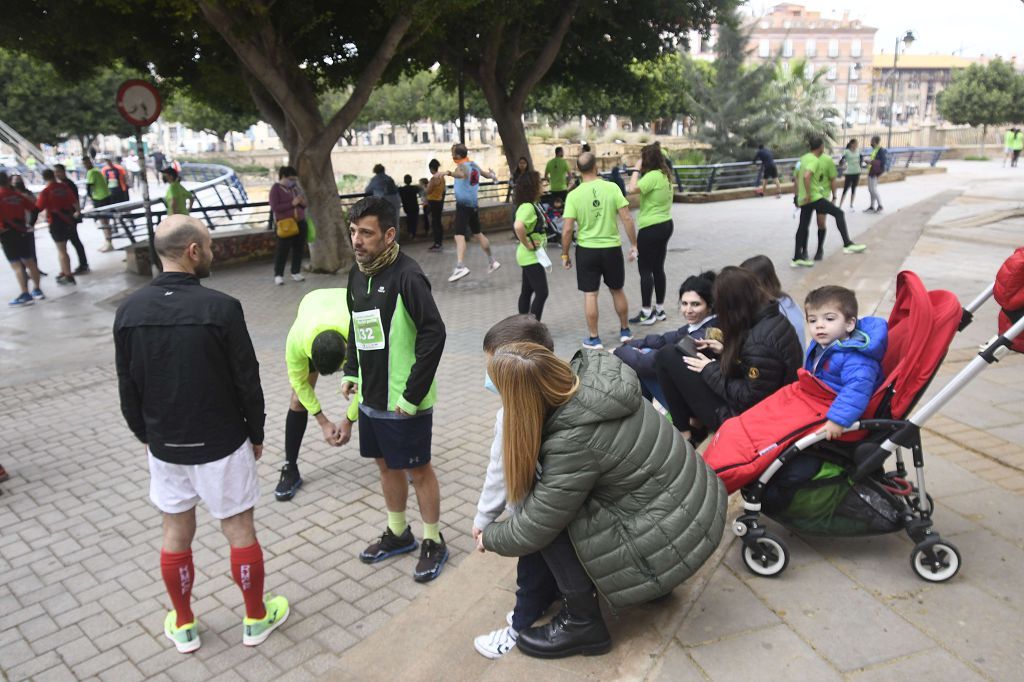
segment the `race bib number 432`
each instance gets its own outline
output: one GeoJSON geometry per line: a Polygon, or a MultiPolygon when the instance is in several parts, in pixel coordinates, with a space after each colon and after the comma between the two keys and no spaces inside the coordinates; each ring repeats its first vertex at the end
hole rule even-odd
{"type": "Polygon", "coordinates": [[[386,345],[379,308],[366,311],[352,313],[357,350],[368,351],[384,349],[386,345]]]}

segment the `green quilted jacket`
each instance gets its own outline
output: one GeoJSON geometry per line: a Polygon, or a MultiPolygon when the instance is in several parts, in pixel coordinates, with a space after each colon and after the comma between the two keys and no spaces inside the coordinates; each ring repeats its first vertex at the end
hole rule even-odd
{"type": "Polygon", "coordinates": [[[664,595],[693,574],[709,557],[722,539],[728,495],[718,478],[677,432],[641,395],[639,382],[633,370],[609,353],[584,350],[576,354],[571,365],[580,378],[580,389],[571,401],[556,410],[545,423],[539,459],[542,472],[516,515],[485,527],[484,548],[506,556],[519,556],[545,548],[566,526],[584,569],[613,608],[634,605],[664,595]]]}

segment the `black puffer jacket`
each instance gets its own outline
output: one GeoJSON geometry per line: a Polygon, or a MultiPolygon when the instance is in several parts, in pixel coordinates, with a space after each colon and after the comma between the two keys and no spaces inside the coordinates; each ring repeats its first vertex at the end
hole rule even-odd
{"type": "Polygon", "coordinates": [[[733,376],[726,377],[720,362],[709,363],[702,371],[701,375],[706,384],[727,403],[722,411],[723,420],[741,413],[770,395],[783,386],[796,380],[798,370],[802,365],[803,349],[792,325],[779,310],[777,302],[773,301],[760,312],[746,338],[740,353],[740,370],[733,376]]]}

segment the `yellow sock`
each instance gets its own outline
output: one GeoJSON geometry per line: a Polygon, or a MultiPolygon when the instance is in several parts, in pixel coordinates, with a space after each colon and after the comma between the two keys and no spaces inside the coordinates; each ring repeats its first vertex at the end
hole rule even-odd
{"type": "Polygon", "coordinates": [[[405,511],[395,512],[387,511],[388,527],[394,535],[399,536],[404,532],[407,526],[406,515],[405,511]]]}
{"type": "Polygon", "coordinates": [[[424,522],[423,539],[426,540],[431,540],[440,543],[439,523],[428,523],[424,522]]]}

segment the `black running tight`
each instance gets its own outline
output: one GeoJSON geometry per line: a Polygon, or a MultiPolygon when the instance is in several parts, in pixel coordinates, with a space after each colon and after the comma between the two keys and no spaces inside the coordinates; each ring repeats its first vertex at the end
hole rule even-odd
{"type": "Polygon", "coordinates": [[[540,322],[545,303],[548,296],[548,284],[545,269],[538,263],[522,266],[522,285],[518,303],[519,314],[531,313],[540,322]]]}
{"type": "Polygon", "coordinates": [[[637,240],[638,254],[638,265],[640,277],[642,307],[648,310],[651,306],[653,292],[657,305],[664,305],[667,285],[666,281],[665,264],[668,243],[673,231],[673,221],[669,220],[658,224],[647,226],[638,230],[637,240]]]}

